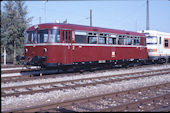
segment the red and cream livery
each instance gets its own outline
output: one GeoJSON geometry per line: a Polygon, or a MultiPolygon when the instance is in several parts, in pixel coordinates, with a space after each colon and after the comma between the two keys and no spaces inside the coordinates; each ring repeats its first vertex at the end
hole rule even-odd
{"type": "Polygon", "coordinates": [[[25,60],[26,65],[38,65],[44,67],[59,66],[68,65],[93,64],[104,63],[115,64],[121,62],[125,63],[132,62],[141,62],[145,61],[148,57],[146,43],[146,38],[144,34],[140,33],[121,30],[110,29],[97,27],[93,27],[80,25],[69,24],[49,23],[41,24],[33,26],[27,29],[27,35],[25,39],[25,54],[24,52],[25,60]]]}

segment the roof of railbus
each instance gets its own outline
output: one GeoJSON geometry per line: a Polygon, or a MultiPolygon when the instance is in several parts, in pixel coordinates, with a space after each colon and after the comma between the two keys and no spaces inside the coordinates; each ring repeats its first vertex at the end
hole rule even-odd
{"type": "Polygon", "coordinates": [[[121,34],[133,35],[140,36],[146,36],[142,33],[141,33],[129,31],[114,29],[107,28],[95,27],[88,26],[82,25],[71,24],[57,23],[46,23],[42,24],[39,24],[32,26],[27,29],[27,31],[34,31],[37,26],[39,30],[40,29],[47,29],[60,28],[67,29],[78,30],[87,31],[102,32],[110,33],[121,34]]]}

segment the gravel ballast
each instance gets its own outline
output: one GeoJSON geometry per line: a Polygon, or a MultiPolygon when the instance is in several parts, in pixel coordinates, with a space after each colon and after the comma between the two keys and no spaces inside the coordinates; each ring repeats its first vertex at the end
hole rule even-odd
{"type": "MultiPolygon", "coordinates": [[[[1,98],[1,101],[2,111],[11,110],[15,109],[28,107],[45,104],[50,104],[58,102],[62,102],[66,100],[70,100],[75,99],[86,97],[103,94],[115,92],[123,91],[147,86],[156,85],[163,83],[167,83],[170,82],[170,74],[166,74],[166,75],[143,78],[132,80],[118,82],[106,84],[102,84],[94,86],[91,86],[73,89],[57,91],[53,91],[46,93],[38,93],[31,95],[21,95],[18,97],[9,97],[1,98]]],[[[86,76],[82,74],[82,76],[82,77],[97,76],[106,76],[112,74],[116,74],[127,73],[143,71],[156,69],[170,68],[170,65],[162,65],[160,66],[156,66],[147,68],[143,67],[139,69],[131,69],[124,71],[110,71],[101,73],[93,74],[87,74],[87,76],[86,76]]],[[[74,76],[71,77],[65,77],[57,78],[57,81],[73,79],[78,79],[80,76],[75,76],[77,78],[74,78],[74,76]]],[[[16,85],[27,84],[26,82],[24,83],[2,84],[1,88],[2,87],[5,87],[13,85],[14,86],[16,85]]],[[[44,79],[44,83],[45,82],[48,82],[48,80],[46,81],[44,79]]],[[[34,83],[37,81],[35,80],[36,81],[31,81],[34,83]]],[[[39,82],[43,82],[43,81],[39,81],[39,82]]],[[[52,80],[53,79],[48,79],[50,80],[52,80]]]]}

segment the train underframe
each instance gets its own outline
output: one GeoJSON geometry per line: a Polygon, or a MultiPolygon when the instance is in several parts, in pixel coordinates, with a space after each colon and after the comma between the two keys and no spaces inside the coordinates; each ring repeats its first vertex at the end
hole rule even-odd
{"type": "Polygon", "coordinates": [[[169,62],[170,62],[170,56],[149,56],[148,58],[149,62],[155,63],[162,64],[169,62]]]}
{"type": "Polygon", "coordinates": [[[66,71],[69,69],[74,69],[72,70],[78,71],[82,70],[82,69],[91,71],[92,69],[97,68],[107,69],[115,67],[132,67],[136,65],[142,65],[154,63],[157,64],[161,64],[165,63],[170,62],[170,57],[148,57],[148,59],[130,59],[112,60],[106,60],[98,61],[80,62],[74,62],[71,64],[53,63],[46,63],[46,57],[44,56],[36,56],[32,57],[30,60],[26,60],[25,61],[26,57],[19,56],[21,57],[17,57],[18,62],[19,61],[21,60],[25,60],[24,64],[26,66],[24,67],[35,66],[40,66],[41,68],[50,69],[48,68],[55,69],[53,68],[61,70],[66,71]]]}
{"type": "Polygon", "coordinates": [[[17,59],[18,61],[22,60],[26,61],[24,63],[25,67],[32,66],[40,66],[42,68],[54,68],[59,69],[65,71],[71,68],[77,71],[83,69],[90,70],[94,68],[105,68],[122,67],[130,67],[136,65],[143,65],[147,63],[146,59],[130,59],[114,60],[103,60],[97,61],[81,62],[74,62],[71,64],[54,63],[46,63],[45,60],[46,62],[46,57],[44,56],[38,57],[40,56],[35,56],[33,57],[29,60],[25,60],[25,59],[27,58],[25,57],[21,57],[17,59]]]}

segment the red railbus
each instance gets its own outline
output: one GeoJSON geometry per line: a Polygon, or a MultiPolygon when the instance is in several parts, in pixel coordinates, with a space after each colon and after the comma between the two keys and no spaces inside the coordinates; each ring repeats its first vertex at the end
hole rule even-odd
{"type": "Polygon", "coordinates": [[[27,35],[25,38],[25,51],[24,56],[26,65],[30,65],[46,67],[54,67],[75,65],[96,64],[101,64],[105,63],[114,65],[120,63],[126,64],[132,62],[144,62],[148,58],[147,51],[146,42],[146,38],[144,34],[135,32],[120,30],[104,28],[79,25],[72,24],[50,23],[43,24],[39,24],[31,27],[26,30],[27,35]]]}

